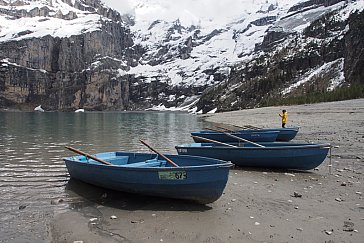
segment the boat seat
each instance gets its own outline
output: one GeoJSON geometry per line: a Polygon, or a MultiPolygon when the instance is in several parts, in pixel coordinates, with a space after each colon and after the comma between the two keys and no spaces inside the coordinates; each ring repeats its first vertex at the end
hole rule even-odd
{"type": "Polygon", "coordinates": [[[124,165],[128,164],[129,158],[129,156],[118,156],[112,159],[107,159],[107,161],[115,165],[124,165]]]}
{"type": "Polygon", "coordinates": [[[166,163],[167,162],[163,160],[159,160],[153,159],[152,160],[148,160],[141,162],[126,164],[125,164],[122,166],[129,167],[165,167],[166,163]]]}
{"type": "MultiPolygon", "coordinates": [[[[114,157],[99,157],[99,158],[104,160],[114,165],[124,165],[128,163],[129,157],[130,156],[116,156],[118,157],[112,156],[114,157]]],[[[98,162],[90,158],[88,158],[85,156],[79,156],[76,160],[89,163],[95,164],[99,164],[101,162],[98,162]]]]}

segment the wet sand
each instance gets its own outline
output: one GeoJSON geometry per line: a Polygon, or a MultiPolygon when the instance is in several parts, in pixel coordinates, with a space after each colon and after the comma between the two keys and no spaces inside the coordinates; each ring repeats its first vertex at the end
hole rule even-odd
{"type": "Polygon", "coordinates": [[[66,188],[76,195],[81,195],[85,200],[79,203],[73,202],[71,206],[73,210],[56,215],[50,224],[50,242],[72,242],[76,241],[91,242],[363,242],[364,236],[363,168],[364,162],[364,99],[347,101],[283,107],[271,107],[214,114],[202,115],[209,121],[226,125],[250,125],[266,127],[280,127],[280,120],[278,113],[283,109],[287,109],[289,116],[288,126],[299,126],[300,130],[295,141],[328,142],[333,145],[332,156],[332,167],[329,167],[329,157],[316,169],[308,172],[276,171],[261,169],[235,168],[231,169],[228,183],[223,196],[216,202],[206,205],[199,205],[184,201],[147,197],[123,193],[118,193],[71,180],[66,188]],[[294,197],[295,192],[303,196],[294,197]]]}

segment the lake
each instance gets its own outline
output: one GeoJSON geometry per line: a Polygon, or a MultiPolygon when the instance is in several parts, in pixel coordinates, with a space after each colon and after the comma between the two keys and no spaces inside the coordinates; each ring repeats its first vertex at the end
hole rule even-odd
{"type": "Polygon", "coordinates": [[[46,242],[48,233],[46,225],[54,214],[74,209],[74,202],[86,200],[81,196],[66,189],[70,179],[62,158],[76,154],[65,149],[64,145],[69,145],[88,153],[92,153],[108,151],[150,151],[138,141],[142,139],[161,152],[177,154],[174,148],[176,144],[193,142],[189,132],[202,129],[208,124],[194,115],[183,113],[161,112],[138,112],[72,113],[50,112],[41,113],[33,112],[0,112],[0,208],[1,227],[0,232],[0,242],[46,242]]]}

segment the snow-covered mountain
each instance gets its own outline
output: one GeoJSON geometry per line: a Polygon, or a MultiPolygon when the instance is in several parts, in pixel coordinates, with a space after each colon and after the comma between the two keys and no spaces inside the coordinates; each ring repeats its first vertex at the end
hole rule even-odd
{"type": "MultiPolygon", "coordinates": [[[[154,0],[115,1],[111,0],[36,0],[0,0],[0,106],[9,106],[42,104],[45,108],[66,110],[80,108],[93,109],[130,110],[168,107],[174,111],[177,107],[202,111],[236,109],[258,105],[268,97],[293,95],[308,83],[317,83],[317,77],[325,77],[325,89],[333,89],[350,81],[345,73],[345,64],[352,60],[347,49],[350,18],[363,18],[364,1],[316,0],[301,1],[295,0],[180,1],[154,0]],[[337,55],[328,55],[330,47],[337,55]],[[293,71],[291,64],[297,63],[293,71]]],[[[361,47],[353,42],[356,49],[361,47]]]]}

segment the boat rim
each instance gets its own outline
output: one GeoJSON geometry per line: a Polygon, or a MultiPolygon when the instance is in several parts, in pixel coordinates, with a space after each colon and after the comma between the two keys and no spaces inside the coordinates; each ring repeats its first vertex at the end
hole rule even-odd
{"type": "MultiPolygon", "coordinates": [[[[99,164],[94,163],[90,163],[82,161],[77,160],[74,158],[80,157],[83,155],[79,155],[77,156],[73,156],[64,158],[62,159],[66,162],[70,162],[85,166],[85,165],[90,166],[100,167],[114,169],[116,168],[124,170],[145,170],[154,171],[169,170],[174,171],[184,169],[192,170],[211,169],[217,168],[232,167],[234,164],[229,161],[221,160],[222,159],[209,158],[201,156],[189,155],[172,155],[173,156],[186,157],[201,158],[205,160],[210,160],[221,161],[221,163],[202,165],[187,166],[169,167],[137,167],[118,165],[109,165],[98,163],[99,164]]],[[[97,156],[99,154],[105,154],[103,153],[99,153],[93,155],[97,156]]],[[[170,156],[171,154],[166,154],[166,156],[170,156]]],[[[121,152],[124,153],[128,153],[126,152],[121,152]]],[[[114,153],[116,152],[112,152],[110,153],[114,153]]],[[[109,152],[104,152],[107,153],[109,152]]],[[[163,160],[165,159],[160,159],[163,160]]]]}
{"type": "MultiPolygon", "coordinates": [[[[193,148],[205,149],[214,148],[219,149],[240,150],[257,150],[255,149],[262,150],[268,150],[266,149],[272,150],[293,149],[317,148],[325,148],[329,149],[331,148],[331,144],[330,143],[316,144],[305,144],[303,145],[297,144],[297,146],[269,146],[261,147],[257,146],[255,147],[251,146],[247,147],[235,147],[216,145],[218,146],[195,146],[197,147],[192,146],[188,146],[188,145],[195,144],[203,144],[201,143],[189,143],[191,144],[186,144],[176,145],[175,148],[177,149],[182,148],[195,149],[193,148]]],[[[209,144],[214,144],[212,143],[206,143],[209,144]]],[[[262,145],[264,144],[263,142],[262,145]]]]}

